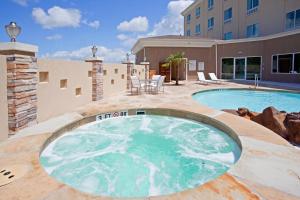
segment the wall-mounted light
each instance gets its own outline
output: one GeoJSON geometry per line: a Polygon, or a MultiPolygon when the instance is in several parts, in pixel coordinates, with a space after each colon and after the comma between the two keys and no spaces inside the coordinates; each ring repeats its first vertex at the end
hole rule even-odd
{"type": "Polygon", "coordinates": [[[6,25],[5,26],[6,31],[11,40],[11,42],[16,42],[16,41],[17,36],[21,33],[21,27],[16,24],[16,22],[10,22],[10,24],[6,25]]]}
{"type": "Polygon", "coordinates": [[[92,50],[93,57],[96,57],[97,50],[98,50],[96,46],[94,46],[90,49],[92,50]]]}

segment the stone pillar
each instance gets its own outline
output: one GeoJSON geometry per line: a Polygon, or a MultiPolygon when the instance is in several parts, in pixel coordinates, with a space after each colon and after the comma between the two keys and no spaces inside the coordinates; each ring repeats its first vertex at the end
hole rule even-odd
{"type": "Polygon", "coordinates": [[[144,66],[145,72],[145,80],[149,79],[149,69],[150,63],[148,62],[141,62],[140,64],[144,66]]]}
{"type": "Polygon", "coordinates": [[[131,80],[130,76],[134,75],[133,74],[132,69],[134,63],[130,61],[127,61],[122,63],[127,65],[127,89],[130,89],[131,85],[131,80]]]}
{"type": "Polygon", "coordinates": [[[24,128],[28,127],[37,123],[37,86],[38,82],[37,73],[37,60],[35,56],[38,49],[36,46],[14,42],[8,43],[1,44],[0,49],[0,54],[7,55],[7,92],[8,114],[8,123],[9,127],[10,135],[12,135],[16,132],[24,128]]]}
{"type": "Polygon", "coordinates": [[[102,99],[103,99],[104,92],[103,83],[103,59],[98,57],[93,57],[86,60],[86,62],[88,62],[92,63],[92,101],[98,101],[102,99]]]}

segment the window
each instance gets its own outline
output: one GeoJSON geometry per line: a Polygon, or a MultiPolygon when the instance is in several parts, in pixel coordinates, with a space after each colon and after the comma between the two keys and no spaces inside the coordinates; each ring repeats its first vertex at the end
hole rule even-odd
{"type": "Polygon", "coordinates": [[[259,5],[259,0],[247,0],[247,10],[248,12],[252,10],[256,10],[259,5]]]}
{"type": "Polygon", "coordinates": [[[123,73],[121,76],[122,79],[125,79],[125,75],[123,73]]]}
{"type": "Polygon", "coordinates": [[[214,0],[208,0],[208,10],[214,9],[213,8],[214,4],[214,0]]]}
{"type": "Polygon", "coordinates": [[[39,72],[39,82],[41,83],[45,83],[49,82],[49,73],[47,72],[39,72]]]}
{"type": "Polygon", "coordinates": [[[213,17],[209,19],[208,20],[208,30],[213,29],[214,23],[214,18],[213,17]]]}
{"type": "Polygon", "coordinates": [[[76,88],[75,91],[76,96],[81,96],[82,95],[82,91],[81,88],[76,88]]]}
{"type": "Polygon", "coordinates": [[[300,53],[296,53],[298,54],[295,54],[294,61],[294,67],[293,71],[299,73],[300,73],[300,53]]]}
{"type": "Polygon", "coordinates": [[[286,29],[293,29],[295,26],[295,12],[293,11],[286,14],[286,29]]]}
{"type": "Polygon", "coordinates": [[[106,75],[107,75],[107,70],[103,70],[103,74],[106,75]]]}
{"type": "Polygon", "coordinates": [[[191,18],[191,14],[187,15],[187,23],[190,24],[191,18]]]}
{"type": "Polygon", "coordinates": [[[233,38],[232,33],[233,32],[228,32],[224,34],[224,40],[231,40],[233,38]]]}
{"type": "Polygon", "coordinates": [[[300,27],[300,9],[298,9],[298,10],[290,12],[286,14],[286,28],[287,30],[297,28],[295,27],[300,27]]]}
{"type": "Polygon", "coordinates": [[[195,16],[198,17],[200,17],[201,13],[201,8],[199,7],[197,8],[196,8],[195,12],[195,16]]]}
{"type": "Polygon", "coordinates": [[[248,39],[250,37],[257,37],[259,34],[259,25],[257,24],[253,24],[248,26],[247,27],[247,35],[248,39]]]}
{"type": "Polygon", "coordinates": [[[296,15],[295,24],[296,27],[300,27],[300,9],[296,11],[296,15]]]}
{"type": "Polygon", "coordinates": [[[201,32],[201,28],[200,24],[199,24],[195,26],[195,32],[196,34],[200,34],[201,32]]]}
{"type": "Polygon", "coordinates": [[[88,71],[88,77],[92,77],[92,71],[88,71]]]}
{"type": "Polygon", "coordinates": [[[114,85],[114,79],[112,79],[111,82],[112,85],[114,85]]]}
{"type": "Polygon", "coordinates": [[[293,56],[292,54],[289,54],[285,55],[279,55],[278,58],[278,72],[281,73],[290,73],[292,70],[293,60],[293,56]]]}
{"type": "Polygon", "coordinates": [[[115,74],[118,74],[118,69],[113,70],[115,71],[115,74]]]}
{"type": "Polygon", "coordinates": [[[278,56],[276,55],[277,56],[273,56],[272,61],[272,71],[273,73],[277,73],[278,60],[278,56]]]}
{"type": "Polygon", "coordinates": [[[291,54],[293,53],[289,54],[275,55],[272,56],[272,72],[275,73],[300,73],[300,53],[291,54]]]}
{"type": "Polygon", "coordinates": [[[230,8],[224,11],[224,23],[228,22],[232,20],[232,8],[230,8]]]}
{"type": "Polygon", "coordinates": [[[189,30],[187,30],[186,34],[187,36],[191,36],[191,31],[189,30]]]}
{"type": "Polygon", "coordinates": [[[63,79],[61,80],[60,81],[60,88],[62,89],[66,89],[67,87],[67,79],[63,79]]]}

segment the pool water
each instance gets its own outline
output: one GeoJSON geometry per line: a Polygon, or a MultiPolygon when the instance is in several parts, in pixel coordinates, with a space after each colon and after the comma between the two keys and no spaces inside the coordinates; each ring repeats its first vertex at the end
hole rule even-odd
{"type": "Polygon", "coordinates": [[[152,115],[144,115],[113,118],[95,122],[85,125],[65,134],[49,144],[41,154],[40,160],[47,173],[66,184],[81,191],[96,195],[118,197],[144,197],[170,194],[198,186],[219,176],[224,173],[239,159],[241,151],[236,142],[224,132],[206,124],[180,118],[152,115]]]}
{"type": "Polygon", "coordinates": [[[300,112],[300,93],[296,93],[280,91],[266,91],[258,90],[236,89],[222,89],[220,90],[211,90],[197,93],[193,95],[193,99],[194,99],[200,103],[219,110],[226,109],[233,109],[237,110],[238,108],[245,107],[252,111],[258,112],[262,112],[266,108],[271,106],[275,107],[278,111],[295,112],[300,112]]]}

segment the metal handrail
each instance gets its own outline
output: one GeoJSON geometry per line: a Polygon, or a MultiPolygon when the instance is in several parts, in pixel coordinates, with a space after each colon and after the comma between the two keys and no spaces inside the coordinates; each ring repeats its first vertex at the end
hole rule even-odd
{"type": "Polygon", "coordinates": [[[256,89],[259,85],[258,80],[258,74],[255,74],[255,87],[256,89]]]}

